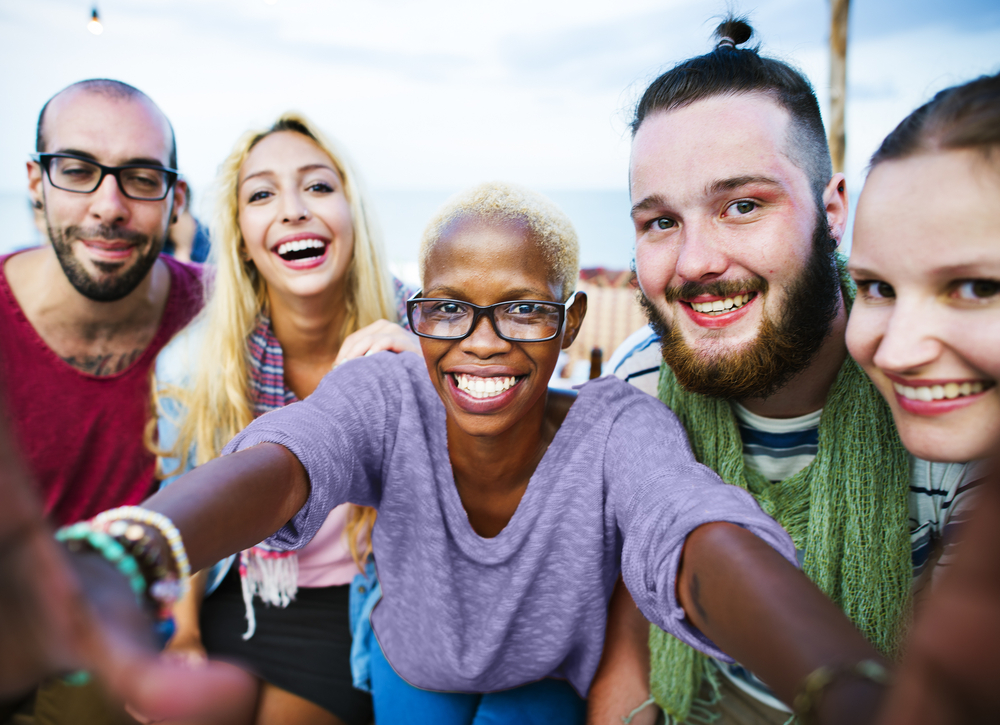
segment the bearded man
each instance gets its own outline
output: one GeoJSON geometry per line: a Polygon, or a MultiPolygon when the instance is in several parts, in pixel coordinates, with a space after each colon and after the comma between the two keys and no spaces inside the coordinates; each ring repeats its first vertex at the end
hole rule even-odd
{"type": "MultiPolygon", "coordinates": [[[[635,110],[630,176],[636,271],[650,326],[629,338],[611,359],[613,373],[666,402],[685,424],[695,455],[729,483],[748,489],[794,539],[804,571],[852,620],[870,642],[891,658],[897,653],[910,602],[911,589],[954,516],[972,476],[970,467],[916,461],[903,449],[883,398],[848,354],[843,336],[854,292],[836,250],[847,223],[848,207],[843,174],[833,174],[818,104],[807,79],[788,65],[740,47],[754,32],[744,21],[729,18],[716,30],[720,42],[712,52],[681,63],[651,83],[635,110]]],[[[604,659],[591,693],[591,721],[615,723],[647,699],[661,706],[672,722],[785,723],[791,711],[746,668],[703,657],[655,627],[648,629],[621,586],[613,602],[604,659]]],[[[631,722],[654,721],[656,712],[646,707],[631,722]]]]}
{"type": "Polygon", "coordinates": [[[143,433],[150,414],[150,368],[163,345],[196,314],[202,302],[200,269],[159,256],[176,206],[183,205],[187,185],[178,179],[174,134],[168,119],[146,95],[129,85],[114,80],[87,80],[69,86],[47,102],[38,117],[36,154],[27,165],[29,194],[44,217],[51,245],[0,257],[0,335],[4,353],[0,361],[0,393],[6,400],[13,435],[42,493],[45,513],[56,526],[80,520],[112,507],[138,503],[152,491],[155,459],[143,446],[143,433]]]}

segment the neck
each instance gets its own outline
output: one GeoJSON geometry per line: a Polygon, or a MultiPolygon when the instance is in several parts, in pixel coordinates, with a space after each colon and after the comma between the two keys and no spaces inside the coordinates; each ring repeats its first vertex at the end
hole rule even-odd
{"type": "Polygon", "coordinates": [[[556,432],[558,424],[549,413],[549,397],[547,392],[517,423],[496,436],[475,436],[464,433],[449,417],[447,424],[450,457],[457,486],[464,499],[466,494],[477,495],[503,494],[523,490],[556,432]]]}
{"type": "Polygon", "coordinates": [[[158,322],[169,288],[169,273],[164,262],[157,260],[152,269],[134,290],[122,299],[110,302],[93,301],[78,292],[68,280],[51,246],[47,246],[17,255],[9,260],[6,266],[7,276],[15,295],[29,319],[46,328],[72,329],[80,332],[83,337],[101,336],[103,330],[111,330],[118,334],[130,329],[139,329],[158,322]]]}
{"type": "Polygon", "coordinates": [[[338,287],[308,297],[278,294],[269,289],[269,310],[274,334],[282,346],[286,382],[299,398],[304,398],[312,392],[322,378],[332,367],[343,340],[343,330],[346,314],[344,291],[338,287]]]}
{"type": "Polygon", "coordinates": [[[829,333],[808,366],[770,397],[745,399],[738,401],[752,413],[769,418],[792,418],[812,413],[824,407],[827,397],[848,354],[845,340],[847,313],[841,297],[837,315],[833,322],[829,333]]]}

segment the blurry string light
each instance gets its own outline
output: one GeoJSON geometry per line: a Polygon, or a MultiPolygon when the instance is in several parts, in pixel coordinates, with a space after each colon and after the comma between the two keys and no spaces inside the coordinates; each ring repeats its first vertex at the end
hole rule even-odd
{"type": "Polygon", "coordinates": [[[91,14],[91,18],[87,25],[88,30],[95,35],[100,35],[103,31],[103,27],[100,21],[97,8],[94,6],[91,14]]]}

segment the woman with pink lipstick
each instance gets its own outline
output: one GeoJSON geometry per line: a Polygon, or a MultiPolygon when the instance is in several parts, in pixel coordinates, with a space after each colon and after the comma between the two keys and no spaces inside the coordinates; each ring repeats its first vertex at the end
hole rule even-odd
{"type": "MultiPolygon", "coordinates": [[[[911,114],[888,136],[874,156],[858,208],[850,270],[860,289],[848,325],[848,347],[888,400],[903,443],[915,456],[936,461],[964,461],[995,457],[1000,441],[1000,226],[1000,74],[944,90],[911,114]]],[[[997,534],[1000,529],[1000,482],[995,478],[965,500],[971,521],[958,531],[961,543],[920,609],[897,686],[885,710],[884,723],[997,722],[1000,718],[997,655],[1000,638],[1000,563],[997,534]]]]}
{"type": "MultiPolygon", "coordinates": [[[[336,362],[384,349],[417,349],[416,341],[395,323],[404,314],[402,286],[390,277],[380,244],[374,237],[358,181],[344,157],[318,129],[301,116],[286,113],[268,131],[246,133],[222,166],[213,252],[216,270],[211,296],[203,315],[160,353],[154,387],[159,407],[159,442],[164,454],[161,464],[171,481],[180,473],[217,456],[226,442],[258,415],[307,397],[336,362]]],[[[210,654],[240,661],[260,679],[253,713],[233,713],[233,723],[368,724],[372,715],[369,695],[353,688],[349,662],[348,589],[366,555],[374,510],[346,504],[333,509],[310,544],[294,555],[259,545],[227,559],[198,577],[193,592],[174,609],[178,630],[167,650],[198,659],[210,654]]]]}

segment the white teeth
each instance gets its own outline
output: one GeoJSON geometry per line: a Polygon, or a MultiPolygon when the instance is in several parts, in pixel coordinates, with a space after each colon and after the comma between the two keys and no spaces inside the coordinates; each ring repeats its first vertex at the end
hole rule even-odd
{"type": "Polygon", "coordinates": [[[280,256],[292,252],[313,248],[321,249],[326,245],[318,239],[306,239],[301,240],[286,242],[282,244],[276,249],[276,253],[280,256]]]}
{"type": "Polygon", "coordinates": [[[898,394],[908,399],[929,402],[936,400],[951,399],[981,393],[984,388],[984,383],[978,382],[965,382],[961,383],[951,382],[941,385],[913,387],[896,383],[892,386],[898,394]]]}
{"type": "Polygon", "coordinates": [[[490,377],[486,378],[464,374],[455,374],[454,378],[459,389],[476,398],[485,398],[494,397],[504,392],[514,385],[517,381],[517,377],[490,377]]]}
{"type": "Polygon", "coordinates": [[[710,314],[722,312],[723,313],[740,308],[750,300],[752,294],[748,293],[742,295],[738,295],[720,300],[716,300],[711,302],[691,303],[691,307],[696,311],[701,313],[710,314]]]}

